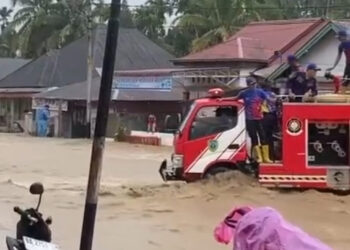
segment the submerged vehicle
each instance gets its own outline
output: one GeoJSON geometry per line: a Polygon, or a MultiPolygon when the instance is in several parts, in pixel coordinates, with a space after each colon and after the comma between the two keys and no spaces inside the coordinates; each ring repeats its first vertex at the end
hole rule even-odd
{"type": "Polygon", "coordinates": [[[253,161],[250,153],[249,142],[246,131],[244,106],[242,102],[223,97],[223,91],[219,89],[209,90],[209,97],[195,100],[187,116],[180,127],[174,138],[174,152],[171,158],[171,165],[165,159],[161,165],[159,171],[162,178],[166,181],[172,180],[195,181],[208,176],[231,170],[239,170],[245,172],[253,172],[258,178],[261,185],[268,187],[295,188],[313,188],[343,190],[350,190],[350,149],[349,145],[350,137],[349,129],[350,125],[350,96],[330,94],[318,96],[315,102],[297,103],[283,103],[281,109],[282,113],[280,137],[275,144],[275,150],[280,152],[279,157],[272,163],[258,163],[253,161]]]}

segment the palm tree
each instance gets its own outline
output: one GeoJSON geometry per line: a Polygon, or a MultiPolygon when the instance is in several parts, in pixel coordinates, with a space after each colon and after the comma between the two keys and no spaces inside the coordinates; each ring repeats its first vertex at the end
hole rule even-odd
{"type": "Polygon", "coordinates": [[[153,40],[157,40],[161,39],[165,36],[166,32],[164,26],[166,19],[165,15],[171,12],[171,8],[166,0],[147,0],[146,4],[135,10],[134,16],[134,20],[136,27],[140,30],[146,35],[153,40]]]}
{"type": "Polygon", "coordinates": [[[63,28],[59,30],[57,34],[59,38],[61,46],[66,44],[79,38],[87,34],[88,30],[95,27],[98,24],[104,23],[108,20],[109,16],[110,9],[108,4],[106,4],[104,0],[93,1],[91,0],[64,0],[57,3],[60,9],[58,13],[65,17],[63,24],[63,28]],[[91,25],[93,27],[88,27],[91,25]]]}
{"type": "Polygon", "coordinates": [[[127,0],[123,0],[122,3],[120,17],[120,23],[121,27],[128,28],[133,28],[135,26],[133,21],[133,17],[131,12],[128,6],[128,2],[127,0]]]}
{"type": "Polygon", "coordinates": [[[63,19],[58,15],[53,15],[52,13],[53,7],[55,4],[53,0],[18,0],[17,4],[20,4],[21,8],[17,11],[11,24],[11,28],[18,29],[18,33],[20,37],[20,49],[28,56],[38,56],[49,49],[47,43],[47,41],[52,34],[54,30],[57,23],[57,19],[63,19]]]}
{"type": "MultiPolygon", "coordinates": [[[[87,34],[90,14],[91,0],[18,0],[16,3],[22,7],[17,11],[11,24],[13,28],[18,29],[21,39],[21,49],[27,57],[33,56],[36,57],[51,49],[58,48],[87,34]]],[[[99,22],[101,18],[95,18],[101,16],[101,9],[106,9],[107,6],[104,4],[103,0],[99,0],[99,5],[95,6],[92,12],[92,22],[94,23],[99,22]]]]}
{"type": "MultiPolygon", "coordinates": [[[[90,4],[90,0],[64,0],[59,3],[59,13],[66,18],[65,19],[62,24],[62,29],[58,30],[58,37],[62,46],[81,37],[87,34],[89,22],[91,5],[90,4]]],[[[91,20],[92,23],[95,20],[91,20]]]]}
{"type": "Polygon", "coordinates": [[[192,43],[192,51],[198,51],[208,47],[219,42],[227,40],[234,32],[247,23],[254,20],[274,19],[275,18],[281,17],[280,11],[276,12],[275,1],[253,0],[204,0],[200,1],[192,0],[188,0],[186,5],[182,5],[182,7],[185,11],[180,17],[175,20],[176,25],[186,30],[190,29],[194,30],[195,38],[192,43]]]}
{"type": "Polygon", "coordinates": [[[175,20],[177,26],[186,29],[193,29],[196,37],[192,43],[192,50],[195,51],[201,50],[209,46],[225,40],[231,35],[235,28],[235,15],[232,0],[206,0],[198,1],[192,0],[188,6],[188,11],[184,14],[175,20]]]}
{"type": "Polygon", "coordinates": [[[0,37],[0,56],[3,57],[15,57],[18,55],[16,55],[18,48],[18,35],[16,31],[12,29],[8,28],[6,28],[2,33],[0,37]]]}
{"type": "Polygon", "coordinates": [[[3,32],[6,27],[7,27],[9,23],[9,22],[8,18],[9,19],[13,11],[12,9],[8,9],[7,7],[2,7],[0,10],[0,18],[1,32],[3,32]]]}

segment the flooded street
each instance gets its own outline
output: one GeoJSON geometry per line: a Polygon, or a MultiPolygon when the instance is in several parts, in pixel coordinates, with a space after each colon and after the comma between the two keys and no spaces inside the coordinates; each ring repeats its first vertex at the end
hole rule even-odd
{"type": "MultiPolygon", "coordinates": [[[[106,147],[94,244],[94,249],[110,249],[131,250],[135,249],[152,250],[158,249],[175,250],[186,250],[199,249],[203,250],[224,249],[232,249],[232,247],[218,245],[213,239],[212,232],[214,227],[233,205],[242,205],[271,206],[277,209],[293,223],[299,226],[312,235],[318,237],[335,249],[344,250],[349,249],[350,241],[347,228],[350,223],[350,196],[338,196],[328,193],[321,193],[313,190],[302,192],[279,192],[265,189],[258,186],[255,181],[245,176],[237,175],[208,182],[191,184],[177,183],[164,184],[158,175],[158,168],[162,159],[170,156],[171,148],[150,147],[108,142],[106,147]]],[[[41,209],[44,215],[53,217],[53,234],[54,242],[60,245],[61,249],[72,250],[79,248],[84,203],[91,146],[90,140],[44,139],[14,135],[0,134],[1,161],[0,172],[0,210],[1,214],[0,227],[1,249],[5,249],[5,235],[15,235],[15,227],[18,217],[13,211],[13,206],[27,207],[36,204],[36,197],[31,196],[27,188],[33,181],[42,181],[46,188],[41,209]]]]}

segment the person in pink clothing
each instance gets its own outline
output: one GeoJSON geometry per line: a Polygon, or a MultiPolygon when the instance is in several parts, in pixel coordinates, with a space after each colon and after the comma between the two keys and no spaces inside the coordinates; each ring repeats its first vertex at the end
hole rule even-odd
{"type": "Polygon", "coordinates": [[[333,250],[331,248],[317,239],[312,237],[297,227],[291,224],[284,219],[279,212],[272,208],[266,207],[259,208],[241,207],[233,210],[215,229],[214,236],[217,241],[221,243],[228,244],[233,240],[234,250],[333,250]]]}

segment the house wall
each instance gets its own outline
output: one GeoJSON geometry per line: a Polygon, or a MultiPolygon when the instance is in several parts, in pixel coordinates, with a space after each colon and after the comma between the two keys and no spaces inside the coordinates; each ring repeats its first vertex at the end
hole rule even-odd
{"type": "MultiPolygon", "coordinates": [[[[119,101],[111,103],[109,113],[106,136],[109,137],[114,137],[118,130],[119,125],[123,122],[126,122],[126,125],[130,126],[130,129],[143,130],[147,130],[147,118],[150,113],[154,113],[157,117],[158,128],[164,130],[164,123],[166,115],[174,115],[180,118],[183,110],[183,106],[182,102],[172,101],[119,101]],[[121,113],[125,116],[122,119],[121,113]]],[[[62,112],[62,129],[61,136],[67,138],[80,138],[86,136],[86,110],[84,101],[70,101],[69,103],[67,112],[62,112]]],[[[50,112],[52,124],[53,124],[54,136],[58,136],[58,127],[59,119],[57,110],[50,112]]],[[[91,131],[91,135],[93,135],[96,119],[97,103],[93,103],[91,118],[92,118],[91,131]]]]}
{"type": "MultiPolygon", "coordinates": [[[[122,124],[126,126],[132,130],[140,130],[144,131],[147,130],[147,118],[150,113],[155,114],[157,118],[158,129],[164,131],[164,124],[165,116],[169,114],[173,115],[180,114],[180,118],[183,110],[183,106],[182,102],[172,101],[115,101],[110,104],[109,116],[107,126],[106,137],[113,137],[117,132],[120,125],[122,124]]],[[[97,112],[96,105],[94,102],[91,117],[92,115],[91,135],[93,135],[96,119],[97,112]]]]}
{"type": "MultiPolygon", "coordinates": [[[[251,72],[264,67],[268,65],[264,63],[248,62],[205,62],[207,63],[201,62],[203,63],[176,63],[176,65],[180,65],[191,69],[197,68],[205,73],[206,69],[211,70],[209,69],[225,68],[229,68],[232,72],[236,71],[240,76],[238,80],[232,83],[229,87],[233,89],[243,87],[245,87],[246,78],[251,72]]],[[[200,98],[206,96],[209,89],[217,87],[222,87],[222,84],[210,78],[204,78],[202,77],[197,79],[187,76],[193,73],[189,72],[184,74],[184,78],[179,78],[178,80],[190,93],[190,99],[195,99],[200,98]]],[[[230,80],[223,79],[219,79],[224,82],[228,82],[230,80]]]]}
{"type": "MultiPolygon", "coordinates": [[[[336,57],[338,53],[338,49],[339,43],[338,39],[335,37],[335,33],[333,31],[328,33],[325,37],[312,47],[313,48],[304,55],[306,56],[302,56],[300,60],[301,64],[306,66],[306,65],[311,62],[315,63],[323,70],[317,74],[320,76],[323,76],[326,69],[332,67],[334,63],[336,57]]],[[[342,76],[344,71],[345,65],[345,57],[343,54],[340,62],[333,72],[335,74],[342,76]]]]}
{"type": "Polygon", "coordinates": [[[3,97],[1,98],[0,99],[0,126],[2,131],[7,132],[12,131],[14,128],[14,122],[18,122],[20,123],[22,127],[24,127],[25,119],[25,113],[31,110],[31,106],[32,102],[30,97],[22,97],[24,98],[17,97],[13,98],[9,97],[3,97]]]}
{"type": "MultiPolygon", "coordinates": [[[[147,119],[149,114],[154,114],[157,118],[157,128],[163,131],[165,130],[164,125],[165,117],[168,115],[179,116],[180,118],[183,110],[183,106],[182,102],[172,101],[115,101],[111,104],[110,108],[106,134],[107,137],[113,137],[117,132],[120,125],[124,125],[131,130],[136,130],[147,131],[147,119]]],[[[92,125],[91,127],[93,135],[96,119],[96,108],[95,104],[92,111],[92,125]]]]}

